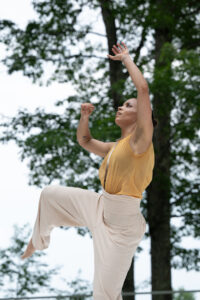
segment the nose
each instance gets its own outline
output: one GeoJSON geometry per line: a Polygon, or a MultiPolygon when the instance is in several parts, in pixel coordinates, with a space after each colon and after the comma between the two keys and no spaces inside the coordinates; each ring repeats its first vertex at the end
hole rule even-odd
{"type": "Polygon", "coordinates": [[[118,108],[118,111],[122,110],[122,107],[120,105],[118,108]]]}

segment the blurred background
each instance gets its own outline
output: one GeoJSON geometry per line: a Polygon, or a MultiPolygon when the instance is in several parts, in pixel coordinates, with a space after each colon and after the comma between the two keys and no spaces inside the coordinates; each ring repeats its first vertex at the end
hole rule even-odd
{"type": "MultiPolygon", "coordinates": [[[[148,81],[152,108],[158,124],[154,131],[155,166],[153,180],[143,195],[141,210],[148,224],[145,236],[137,250],[123,287],[123,292],[170,291],[182,289],[191,291],[200,289],[200,195],[199,190],[200,176],[200,125],[199,76],[200,72],[199,55],[199,4],[195,1],[127,1],[80,0],[76,1],[40,0],[0,0],[0,84],[1,88],[0,115],[0,183],[0,297],[63,295],[80,292],[87,293],[92,291],[93,271],[93,248],[91,235],[87,228],[55,228],[52,233],[50,247],[44,251],[38,251],[26,261],[21,261],[20,257],[29,240],[36,216],[40,193],[43,187],[49,184],[59,184],[90,189],[100,193],[101,189],[98,173],[102,158],[88,152],[79,146],[76,139],[76,131],[80,116],[80,103],[89,102],[94,103],[95,109],[90,119],[91,134],[94,138],[104,141],[114,141],[120,137],[120,129],[114,124],[115,111],[126,99],[137,96],[137,92],[130,79],[126,70],[120,62],[109,61],[106,56],[111,50],[112,45],[122,41],[127,44],[131,56],[148,81]]],[[[156,295],[136,295],[137,300],[157,299],[200,299],[200,293],[156,295]]],[[[127,296],[123,299],[135,299],[127,296]]]]}

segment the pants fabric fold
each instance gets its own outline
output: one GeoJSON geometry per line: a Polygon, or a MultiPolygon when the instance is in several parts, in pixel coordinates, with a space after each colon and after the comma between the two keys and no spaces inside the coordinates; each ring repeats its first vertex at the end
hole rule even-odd
{"type": "Polygon", "coordinates": [[[32,242],[34,247],[38,250],[42,250],[49,247],[50,241],[50,236],[51,232],[54,227],[64,226],[87,227],[91,232],[93,240],[94,260],[93,300],[122,300],[121,291],[127,274],[131,265],[132,259],[137,247],[142,239],[146,229],[146,222],[140,210],[140,205],[141,199],[125,195],[108,194],[104,189],[101,194],[80,188],[57,185],[48,185],[42,191],[40,197],[37,215],[32,236],[32,242]]]}

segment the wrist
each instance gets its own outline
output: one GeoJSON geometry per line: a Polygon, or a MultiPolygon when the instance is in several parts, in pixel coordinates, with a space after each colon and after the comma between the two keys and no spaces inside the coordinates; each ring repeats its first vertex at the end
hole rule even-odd
{"type": "Polygon", "coordinates": [[[89,120],[89,116],[87,115],[81,115],[81,116],[80,120],[83,121],[88,122],[89,120]]]}
{"type": "Polygon", "coordinates": [[[132,61],[130,54],[127,54],[123,56],[121,61],[123,62],[121,63],[125,63],[126,60],[131,60],[132,61]]]}

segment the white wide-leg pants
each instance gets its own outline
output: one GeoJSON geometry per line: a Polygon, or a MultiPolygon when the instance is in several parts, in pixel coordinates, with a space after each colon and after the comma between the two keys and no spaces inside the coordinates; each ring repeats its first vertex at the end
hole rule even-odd
{"type": "Polygon", "coordinates": [[[122,300],[121,292],[124,282],[132,261],[133,256],[139,243],[143,237],[146,229],[146,222],[140,210],[140,205],[141,199],[125,195],[108,194],[104,189],[102,194],[80,188],[57,185],[48,185],[41,192],[37,216],[34,227],[32,237],[32,244],[38,251],[49,247],[51,230],[55,227],[62,226],[88,227],[91,232],[93,238],[94,256],[94,267],[93,300],[122,300]]]}

